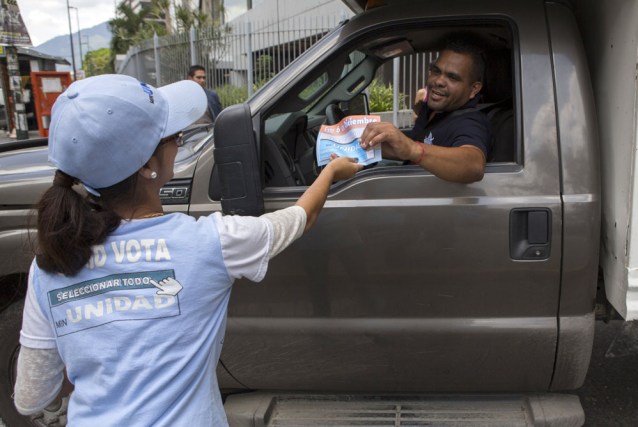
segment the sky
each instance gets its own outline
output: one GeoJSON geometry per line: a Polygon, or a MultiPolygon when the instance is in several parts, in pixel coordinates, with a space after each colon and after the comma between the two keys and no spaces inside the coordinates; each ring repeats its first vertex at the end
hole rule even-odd
{"type": "MultiPolygon", "coordinates": [[[[37,46],[57,36],[69,34],[69,24],[67,10],[67,0],[17,0],[21,15],[30,35],[33,46],[37,46]]],[[[115,13],[115,0],[68,0],[69,5],[78,9],[69,9],[73,34],[78,30],[77,23],[79,18],[80,29],[89,28],[113,18],[115,13]]]]}

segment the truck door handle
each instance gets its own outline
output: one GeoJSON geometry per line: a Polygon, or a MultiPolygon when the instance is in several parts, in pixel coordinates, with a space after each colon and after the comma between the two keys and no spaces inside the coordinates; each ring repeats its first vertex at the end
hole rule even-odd
{"type": "Polygon", "coordinates": [[[537,208],[521,209],[517,208],[510,211],[510,257],[515,260],[541,260],[548,259],[550,255],[551,243],[551,210],[546,208],[537,208]]]}

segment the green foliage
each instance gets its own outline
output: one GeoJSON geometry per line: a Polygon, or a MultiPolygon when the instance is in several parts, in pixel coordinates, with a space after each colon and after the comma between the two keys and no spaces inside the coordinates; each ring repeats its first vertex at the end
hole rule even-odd
{"type": "Polygon", "coordinates": [[[275,73],[272,71],[273,67],[273,59],[269,54],[265,54],[258,57],[254,64],[254,71],[255,81],[254,85],[258,88],[262,86],[267,82],[274,77],[275,73]]]}
{"type": "Polygon", "coordinates": [[[113,64],[111,60],[111,50],[108,48],[101,48],[87,53],[84,57],[84,64],[87,77],[97,75],[114,73],[113,64]]]}
{"type": "Polygon", "coordinates": [[[224,107],[244,102],[248,96],[246,87],[239,87],[227,84],[222,86],[216,87],[215,90],[219,97],[222,105],[224,107]]]}
{"type": "MultiPolygon", "coordinates": [[[[370,112],[376,112],[393,111],[393,89],[391,84],[385,85],[376,79],[368,86],[370,112]]],[[[399,109],[406,109],[406,101],[407,95],[399,92],[399,109]]]]}
{"type": "Polygon", "coordinates": [[[109,21],[112,34],[111,47],[113,55],[118,54],[125,54],[131,46],[138,45],[145,40],[153,39],[154,34],[162,36],[179,32],[186,32],[192,27],[199,30],[222,27],[218,22],[213,22],[209,15],[198,10],[193,10],[183,4],[179,4],[174,0],[151,0],[150,5],[142,7],[137,13],[127,4],[122,1],[117,7],[116,18],[109,21]],[[175,12],[174,23],[170,11],[173,3],[175,12]]]}
{"type": "Polygon", "coordinates": [[[211,21],[211,17],[207,14],[200,11],[194,11],[182,5],[178,5],[175,9],[175,14],[178,31],[188,31],[192,26],[196,29],[200,29],[208,27],[212,25],[211,21]]]}
{"type": "Polygon", "coordinates": [[[122,1],[117,8],[117,17],[109,21],[109,25],[112,33],[111,46],[112,55],[126,53],[130,47],[137,44],[146,39],[152,38],[155,31],[160,35],[166,33],[165,28],[153,21],[148,21],[152,18],[151,14],[153,7],[142,8],[139,13],[135,13],[131,7],[122,1]]]}
{"type": "Polygon", "coordinates": [[[225,50],[225,46],[221,43],[223,36],[229,32],[229,27],[222,25],[218,22],[213,22],[210,16],[198,10],[192,10],[183,3],[176,0],[151,0],[149,5],[141,7],[137,14],[126,2],[120,1],[117,10],[116,18],[109,21],[112,36],[111,43],[111,63],[117,54],[124,54],[133,46],[139,46],[151,40],[156,33],[160,37],[179,32],[186,32],[193,26],[200,34],[200,44],[203,51],[217,52],[225,50]],[[175,16],[171,16],[171,6],[174,6],[175,16]]]}
{"type": "MultiPolygon", "coordinates": [[[[244,102],[248,99],[248,94],[247,87],[240,87],[228,84],[214,88],[220,99],[222,106],[225,107],[236,104],[244,102]]],[[[253,93],[257,92],[268,80],[261,80],[254,83],[253,86],[253,93]]]]}

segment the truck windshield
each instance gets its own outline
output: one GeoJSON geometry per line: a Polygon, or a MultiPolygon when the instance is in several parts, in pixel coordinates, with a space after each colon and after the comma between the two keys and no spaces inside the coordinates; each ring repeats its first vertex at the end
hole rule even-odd
{"type": "Polygon", "coordinates": [[[299,70],[312,69],[312,65],[324,58],[327,53],[338,43],[343,26],[342,24],[327,34],[314,45],[296,59],[280,72],[277,78],[272,79],[259,90],[248,102],[252,111],[258,111],[269,101],[276,97],[277,94],[285,91],[300,78],[299,70]]]}

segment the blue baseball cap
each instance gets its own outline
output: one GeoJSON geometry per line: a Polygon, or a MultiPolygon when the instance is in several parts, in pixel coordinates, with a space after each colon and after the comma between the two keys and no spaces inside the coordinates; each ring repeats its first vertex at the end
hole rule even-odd
{"type": "Polygon", "coordinates": [[[201,86],[193,81],[185,80],[157,88],[125,75],[101,75],[74,82],[58,97],[53,106],[49,138],[49,159],[58,169],[79,180],[91,190],[109,187],[124,180],[132,175],[147,163],[161,139],[177,133],[200,118],[207,108],[207,98],[201,86]]]}

